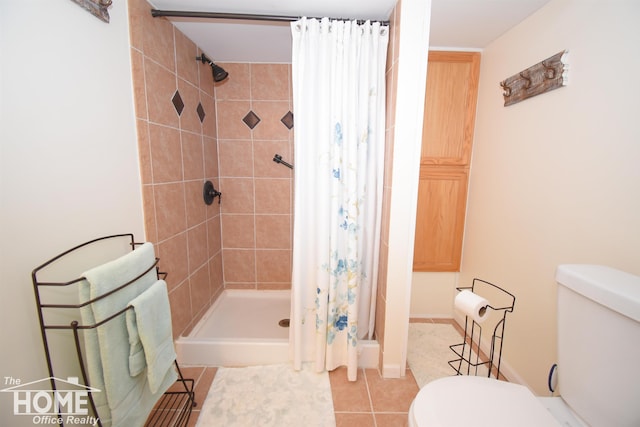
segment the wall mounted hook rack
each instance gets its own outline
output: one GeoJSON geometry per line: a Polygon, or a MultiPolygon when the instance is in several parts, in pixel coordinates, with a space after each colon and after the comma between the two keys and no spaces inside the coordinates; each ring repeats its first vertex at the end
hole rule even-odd
{"type": "Polygon", "coordinates": [[[108,9],[112,4],[112,0],[71,0],[73,1],[96,17],[106,23],[110,23],[110,17],[108,9]]]}
{"type": "Polygon", "coordinates": [[[567,57],[568,51],[564,50],[500,82],[500,86],[503,88],[504,106],[511,105],[532,97],[561,87],[567,85],[567,57]]]}

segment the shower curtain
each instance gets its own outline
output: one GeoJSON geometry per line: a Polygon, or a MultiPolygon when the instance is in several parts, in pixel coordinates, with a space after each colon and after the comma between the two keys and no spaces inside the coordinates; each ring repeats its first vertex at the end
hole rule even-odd
{"type": "Polygon", "coordinates": [[[360,339],[372,338],[375,318],[375,301],[380,239],[385,142],[385,65],[389,35],[387,27],[377,23],[303,18],[291,24],[293,39],[292,78],[295,119],[295,170],[291,334],[290,338],[294,367],[299,370],[303,361],[313,361],[316,371],[330,370],[347,365],[348,380],[355,381],[357,376],[357,344],[360,339]]]}

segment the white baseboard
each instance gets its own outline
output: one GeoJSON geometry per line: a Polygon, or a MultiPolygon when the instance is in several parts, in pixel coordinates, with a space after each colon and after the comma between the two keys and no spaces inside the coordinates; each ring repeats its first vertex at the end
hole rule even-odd
{"type": "Polygon", "coordinates": [[[359,340],[358,343],[358,368],[377,368],[379,364],[379,358],[380,348],[379,343],[375,340],[359,340]]]}
{"type": "Polygon", "coordinates": [[[411,316],[410,314],[410,319],[420,319],[439,320],[454,320],[450,314],[412,314],[411,316]]]}
{"type": "Polygon", "coordinates": [[[382,368],[382,377],[385,378],[401,378],[402,374],[402,371],[400,366],[396,364],[384,364],[382,368]]]}
{"type": "MultiPolygon", "coordinates": [[[[517,372],[508,362],[503,356],[500,362],[500,374],[506,378],[510,382],[526,386],[531,390],[531,388],[517,372]]],[[[480,344],[480,348],[486,355],[490,354],[491,346],[490,341],[485,341],[483,340],[480,344]]]]}
{"type": "MultiPolygon", "coordinates": [[[[526,386],[531,390],[532,389],[526,382],[508,362],[509,361],[502,356],[500,364],[500,374],[506,378],[510,382],[526,386]]],[[[490,340],[483,340],[480,344],[480,348],[486,355],[490,354],[491,346],[490,340]]],[[[454,319],[459,326],[464,330],[464,317],[461,317],[457,314],[454,319]]]]}

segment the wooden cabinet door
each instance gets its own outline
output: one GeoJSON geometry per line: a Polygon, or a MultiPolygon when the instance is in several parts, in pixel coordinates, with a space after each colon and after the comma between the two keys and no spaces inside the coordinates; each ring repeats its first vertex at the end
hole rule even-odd
{"type": "Polygon", "coordinates": [[[467,166],[470,161],[476,110],[476,106],[480,60],[480,54],[476,52],[429,52],[422,145],[421,164],[467,166]]]}
{"type": "Polygon", "coordinates": [[[460,267],[461,252],[466,206],[468,175],[468,168],[421,166],[416,229],[415,238],[414,261],[414,271],[458,271],[460,267]]]}
{"type": "Polygon", "coordinates": [[[446,52],[434,51],[429,54],[425,103],[420,176],[413,265],[414,271],[444,272],[459,271],[466,209],[468,174],[473,139],[480,61],[480,54],[476,52],[446,52]]]}

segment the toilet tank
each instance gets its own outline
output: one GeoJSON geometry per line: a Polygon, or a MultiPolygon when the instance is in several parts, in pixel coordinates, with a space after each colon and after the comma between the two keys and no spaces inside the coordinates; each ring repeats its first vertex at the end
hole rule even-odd
{"type": "Polygon", "coordinates": [[[629,426],[640,426],[640,277],[604,266],[594,265],[559,265],[556,274],[558,289],[558,390],[564,400],[576,414],[592,427],[629,426]]]}

